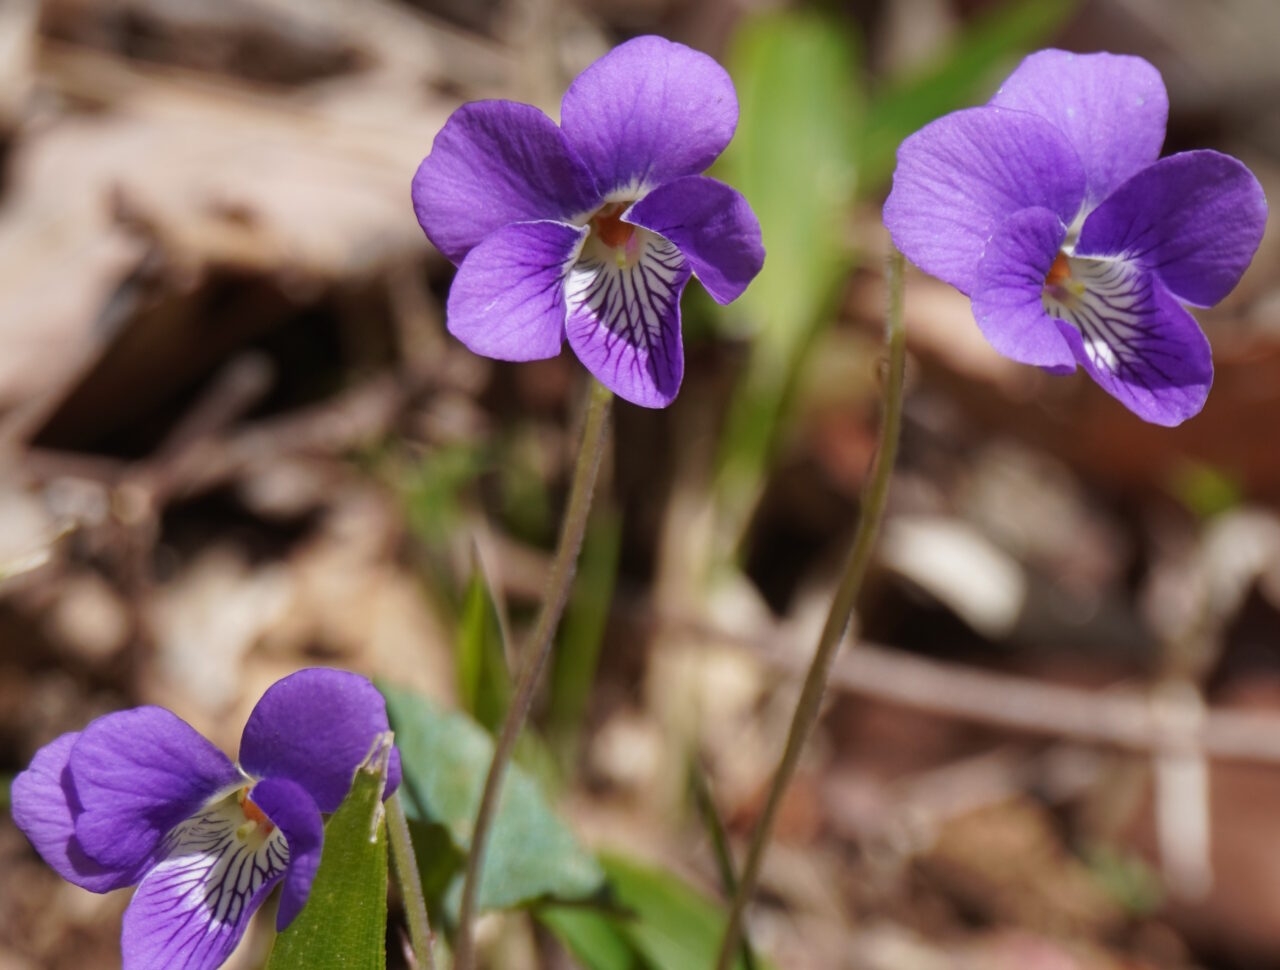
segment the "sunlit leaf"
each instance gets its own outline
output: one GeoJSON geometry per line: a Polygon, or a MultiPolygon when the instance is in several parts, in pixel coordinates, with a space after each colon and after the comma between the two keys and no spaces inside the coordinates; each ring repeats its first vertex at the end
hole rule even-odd
{"type": "Polygon", "coordinates": [[[536,916],[565,946],[587,970],[641,970],[644,964],[640,956],[615,924],[615,917],[587,908],[560,906],[540,907],[536,916]]]}
{"type": "MultiPolygon", "coordinates": [[[[723,908],[670,872],[646,866],[616,855],[601,856],[617,906],[632,915],[613,918],[617,928],[655,970],[680,970],[714,966],[726,924],[726,914],[723,908]]],[[[761,970],[767,970],[769,963],[756,959],[761,970]]],[[[735,970],[743,970],[740,958],[734,965],[735,970]]]]}
{"type": "Polygon", "coordinates": [[[304,909],[274,942],[266,970],[383,970],[386,964],[385,943],[387,915],[388,863],[382,801],[387,763],[385,751],[377,752],[357,772],[350,793],[326,825],[322,859],[304,909]]]}

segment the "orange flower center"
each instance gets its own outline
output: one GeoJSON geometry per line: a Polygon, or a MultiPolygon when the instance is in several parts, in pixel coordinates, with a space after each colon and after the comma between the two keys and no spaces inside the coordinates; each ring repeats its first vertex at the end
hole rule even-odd
{"type": "Polygon", "coordinates": [[[608,247],[616,249],[625,246],[630,240],[636,228],[620,219],[628,204],[624,203],[614,203],[602,207],[590,220],[592,231],[601,242],[608,247]]]}
{"type": "Polygon", "coordinates": [[[270,834],[274,830],[275,826],[261,809],[249,797],[247,788],[242,788],[237,797],[242,811],[247,821],[262,829],[264,835],[270,834]]]}
{"type": "Polygon", "coordinates": [[[1071,277],[1071,271],[1066,254],[1060,251],[1055,258],[1045,278],[1045,286],[1050,287],[1059,287],[1071,277]]]}

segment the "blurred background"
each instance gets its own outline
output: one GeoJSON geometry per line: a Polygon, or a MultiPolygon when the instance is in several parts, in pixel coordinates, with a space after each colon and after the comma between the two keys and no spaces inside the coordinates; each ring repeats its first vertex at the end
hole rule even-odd
{"type": "MultiPolygon", "coordinates": [[[[745,192],[763,223],[769,263],[743,300],[719,309],[693,283],[684,298],[688,374],[675,406],[656,413],[621,404],[574,595],[522,759],[584,845],[621,854],[610,869],[658,934],[622,925],[617,967],[700,970],[683,937],[714,941],[719,878],[705,811],[710,803],[739,854],[758,813],[854,520],[876,437],[887,238],[878,217],[899,140],[940,113],[984,101],[1025,52],[1045,46],[1142,54],[1162,70],[1172,101],[1166,152],[1206,146],[1238,155],[1280,200],[1280,6],[1272,0],[851,0],[786,6],[727,0],[0,0],[0,799],[40,745],[102,713],[145,702],[169,706],[233,754],[246,713],[269,683],[302,665],[341,665],[429,695],[493,727],[509,693],[504,641],[519,643],[538,602],[573,456],[586,375],[572,356],[514,367],[474,357],[446,334],[442,311],[453,269],[422,237],[409,202],[409,180],[446,116],[465,99],[508,96],[556,112],[566,82],[617,41],[652,31],[712,53],[734,74],[743,108],[737,139],[712,172],[745,192]]],[[[913,270],[907,279],[908,389],[902,456],[853,647],[838,661],[826,709],[785,805],[749,929],[759,952],[788,970],[1091,970],[1280,966],[1280,241],[1272,231],[1236,292],[1200,318],[1214,346],[1217,378],[1205,412],[1175,431],[1145,426],[1082,376],[1055,379],[1000,358],[981,340],[964,297],[913,270]]],[[[115,967],[126,892],[97,897],[62,882],[42,862],[0,813],[0,969],[115,967]]],[[[489,967],[605,967],[571,922],[517,911],[480,924],[489,967]]],[[[249,937],[233,965],[259,967],[268,939],[249,937]]],[[[390,965],[401,960],[393,908],[390,965]]]]}

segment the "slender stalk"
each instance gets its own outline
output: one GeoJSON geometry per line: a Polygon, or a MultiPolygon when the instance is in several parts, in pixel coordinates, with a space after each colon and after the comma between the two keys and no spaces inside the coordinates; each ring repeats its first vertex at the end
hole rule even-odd
{"type": "Polygon", "coordinates": [[[502,784],[517,739],[530,711],[540,677],[549,655],[559,620],[566,604],[585,533],[593,493],[606,438],[613,394],[593,379],[579,450],[559,539],[541,609],[532,636],[522,652],[517,686],[497,741],[474,825],[460,905],[454,970],[471,970],[474,958],[472,928],[487,842],[493,825],[502,784]]]}
{"type": "MultiPolygon", "coordinates": [[[[719,814],[702,764],[696,759],[691,766],[690,779],[694,797],[709,834],[723,891],[728,895],[736,893],[738,885],[729,839],[724,823],[719,814]]],[[[743,970],[757,970],[757,962],[749,940],[744,936],[740,947],[743,970]]]]}
{"type": "Polygon", "coordinates": [[[435,970],[432,933],[407,821],[398,791],[385,802],[389,844],[404,903],[414,958],[419,970],[435,970]]]}
{"type": "Polygon", "coordinates": [[[729,970],[741,936],[744,911],[753,894],[781,801],[798,765],[800,756],[820,711],[822,698],[833,660],[848,629],[886,505],[890,478],[896,459],[901,419],[905,362],[905,328],[903,318],[903,257],[895,249],[889,257],[887,275],[889,291],[886,330],[889,367],[885,383],[879,451],[874,469],[864,489],[857,529],[850,552],[801,691],[782,755],[769,790],[765,806],[752,835],[742,876],[733,898],[716,970],[729,970]]]}

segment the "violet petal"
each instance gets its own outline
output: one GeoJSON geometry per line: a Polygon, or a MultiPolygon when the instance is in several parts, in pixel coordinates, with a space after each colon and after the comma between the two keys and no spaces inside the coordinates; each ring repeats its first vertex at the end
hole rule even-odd
{"type": "Polygon", "coordinates": [[[1201,306],[1213,306],[1232,290],[1248,266],[1262,238],[1267,216],[1267,203],[1261,187],[1248,168],[1234,158],[1214,151],[1198,150],[1165,157],[1129,179],[1086,218],[1075,251],[1081,255],[1120,256],[1137,260],[1158,274],[1168,291],[1184,302],[1201,306]]]}
{"type": "Polygon", "coordinates": [[[1137,263],[1072,257],[1072,277],[1086,285],[1085,293],[1068,306],[1049,306],[1076,357],[1096,383],[1142,419],[1162,426],[1174,426],[1201,411],[1209,392],[1213,373],[1210,346],[1198,324],[1153,275],[1137,263]]]}
{"type": "Polygon", "coordinates": [[[642,36],[620,45],[588,67],[571,83],[562,101],[561,126],[571,146],[593,174],[602,193],[643,185],[653,186],[676,177],[701,173],[720,155],[732,137],[738,121],[738,104],[733,85],[726,71],[708,55],[660,37],[642,36]]]}
{"type": "Polygon", "coordinates": [[[558,356],[564,339],[564,282],[587,230],[556,222],[514,223],[493,233],[467,255],[454,279],[447,302],[447,328],[473,352],[495,359],[521,361],[558,356]]]}
{"type": "Polygon", "coordinates": [[[260,782],[249,792],[249,797],[284,835],[288,846],[288,868],[284,877],[276,922],[277,930],[281,931],[290,924],[305,905],[320,862],[323,846],[324,826],[319,810],[307,792],[294,782],[278,778],[270,778],[260,782]]]}
{"type": "Polygon", "coordinates": [[[972,302],[975,319],[987,340],[1002,355],[1019,362],[1041,366],[1059,372],[1074,372],[1076,363],[1071,347],[1045,309],[1042,299],[1046,279],[1067,230],[1056,214],[1042,207],[1020,210],[999,225],[988,244],[979,266],[972,302]]]}
{"type": "Polygon", "coordinates": [[[1084,198],[1085,172],[1076,153],[1060,132],[1045,120],[1025,112],[990,106],[958,111],[934,121],[906,139],[899,148],[892,189],[884,207],[884,220],[896,246],[918,267],[971,295],[976,284],[979,257],[996,226],[1018,210],[1036,206],[1048,209],[1069,225],[1084,198]]]}
{"type": "Polygon", "coordinates": [[[213,970],[224,962],[242,938],[251,916],[284,875],[290,859],[284,833],[277,829],[264,836],[259,828],[243,829],[247,820],[234,790],[223,799],[211,803],[175,828],[164,841],[164,857],[146,874],[124,915],[121,943],[124,970],[150,970],[154,968],[180,968],[184,970],[213,970]]]}
{"type": "Polygon", "coordinates": [[[694,274],[718,303],[727,304],[737,298],[762,268],[765,255],[759,223],[745,198],[729,186],[706,176],[686,176],[661,185],[633,205],[623,216],[623,221],[646,228],[675,244],[688,262],[694,274]]]}
{"type": "Polygon", "coordinates": [[[1093,207],[1128,178],[1157,159],[1164,141],[1168,112],[1168,97],[1159,72],[1143,58],[1105,53],[1078,54],[1052,49],[1036,52],[1027,57],[990,100],[993,105],[1029,112],[1048,120],[1063,133],[1074,148],[1086,171],[1088,206],[1093,207]]]}
{"type": "Polygon", "coordinates": [[[530,105],[508,101],[492,100],[469,103],[456,110],[435,138],[430,154],[421,163],[412,182],[412,197],[419,222],[431,242],[456,264],[489,234],[510,223],[548,219],[565,220],[587,214],[601,202],[592,177],[569,146],[562,132],[546,115],[530,105]]]}
{"type": "MultiPolygon", "coordinates": [[[[267,689],[249,716],[241,738],[240,763],[245,770],[257,778],[284,778],[295,782],[308,792],[321,812],[334,812],[348,793],[356,770],[370,751],[377,736],[389,729],[384,698],[368,679],[354,673],[326,668],[307,668],[285,677],[267,689]]],[[[399,752],[393,749],[386,794],[393,792],[400,780],[399,752]]]]}
{"type": "Polygon", "coordinates": [[[75,818],[75,835],[86,853],[104,867],[123,871],[144,864],[170,830],[218,792],[241,778],[229,759],[176,714],[158,707],[147,706],[109,714],[92,721],[82,732],[69,753],[68,770],[83,809],[75,818]]]}
{"type": "Polygon", "coordinates": [[[690,267],[673,244],[640,228],[635,232],[639,255],[634,264],[624,268],[609,260],[581,259],[571,272],[566,285],[566,331],[569,343],[580,360],[597,379],[623,399],[645,407],[666,407],[675,397],[682,380],[684,365],[680,320],[680,295],[690,275],[690,267]]]}
{"type": "Polygon", "coordinates": [[[90,891],[102,893],[136,883],[150,860],[144,860],[141,865],[123,869],[102,866],[85,854],[75,834],[74,820],[81,808],[68,768],[69,755],[80,732],[73,732],[62,735],[39,750],[26,770],[16,775],[11,788],[12,814],[15,824],[28,838],[44,860],[65,879],[90,891]]]}

